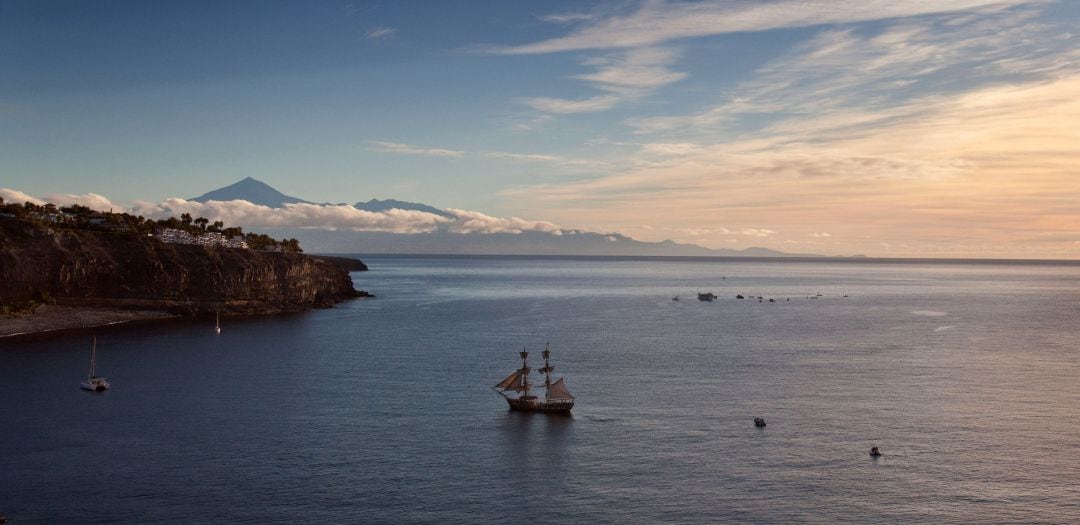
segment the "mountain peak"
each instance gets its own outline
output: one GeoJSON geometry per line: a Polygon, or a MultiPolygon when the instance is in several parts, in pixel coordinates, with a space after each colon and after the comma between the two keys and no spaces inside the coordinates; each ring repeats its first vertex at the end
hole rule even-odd
{"type": "Polygon", "coordinates": [[[206,202],[212,200],[221,201],[244,200],[257,204],[275,208],[281,207],[285,204],[294,203],[309,203],[302,199],[284,194],[267,184],[251,177],[247,177],[233,184],[206,193],[190,200],[198,202],[206,202]]]}

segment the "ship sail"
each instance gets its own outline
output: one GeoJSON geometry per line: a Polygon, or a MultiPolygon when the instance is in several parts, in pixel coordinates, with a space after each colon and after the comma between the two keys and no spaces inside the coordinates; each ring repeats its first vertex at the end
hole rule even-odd
{"type": "Polygon", "coordinates": [[[547,400],[550,401],[554,400],[561,401],[569,401],[574,399],[566,387],[562,377],[547,387],[547,400]]]}
{"type": "Polygon", "coordinates": [[[495,386],[495,388],[502,390],[517,390],[522,383],[520,371],[514,371],[511,375],[495,386]]]}

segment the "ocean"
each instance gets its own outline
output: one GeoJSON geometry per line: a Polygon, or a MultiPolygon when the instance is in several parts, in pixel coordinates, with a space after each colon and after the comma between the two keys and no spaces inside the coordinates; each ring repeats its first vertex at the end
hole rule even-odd
{"type": "Polygon", "coordinates": [[[364,256],[371,271],[353,274],[355,285],[378,296],[296,315],[223,319],[223,333],[215,336],[212,320],[135,324],[0,342],[0,512],[13,523],[321,522],[326,523],[1080,523],[1080,265],[1066,263],[516,257],[364,256]],[[534,367],[548,342],[555,371],[577,398],[572,417],[513,413],[492,387],[520,365],[519,350],[528,349],[534,367]],[[78,389],[89,364],[91,337],[96,335],[98,370],[114,387],[101,395],[78,389]],[[714,302],[698,302],[696,292],[716,292],[714,302]],[[765,417],[768,427],[755,429],[753,418],[765,417]],[[871,459],[872,445],[886,455],[871,459]]]}

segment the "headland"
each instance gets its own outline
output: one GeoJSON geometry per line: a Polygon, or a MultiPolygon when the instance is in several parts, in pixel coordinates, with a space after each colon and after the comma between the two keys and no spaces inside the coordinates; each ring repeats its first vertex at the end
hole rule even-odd
{"type": "MultiPolygon", "coordinates": [[[[354,288],[349,272],[367,270],[361,260],[303,254],[295,240],[273,241],[250,236],[258,248],[237,242],[170,242],[158,233],[164,225],[132,219],[132,224],[125,223],[126,214],[100,214],[107,219],[93,224],[42,209],[25,214],[4,213],[0,218],[0,336],[111,324],[136,320],[220,314],[224,316],[280,313],[331,307],[338,302],[370,295],[354,288]]],[[[198,222],[188,219],[179,225],[193,230],[199,239],[198,222]]]]}

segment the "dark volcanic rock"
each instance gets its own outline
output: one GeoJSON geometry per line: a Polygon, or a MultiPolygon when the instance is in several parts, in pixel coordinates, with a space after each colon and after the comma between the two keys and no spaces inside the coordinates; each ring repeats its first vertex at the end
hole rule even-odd
{"type": "Polygon", "coordinates": [[[301,254],[163,243],[153,238],[131,234],[78,230],[51,229],[22,221],[0,218],[0,303],[45,297],[59,304],[150,308],[184,314],[195,314],[216,311],[227,313],[268,313],[330,307],[337,302],[360,296],[343,264],[301,254]]]}
{"type": "Polygon", "coordinates": [[[360,260],[355,258],[334,256],[320,255],[312,255],[311,257],[334,264],[349,272],[358,271],[367,271],[368,267],[360,260]]]}

